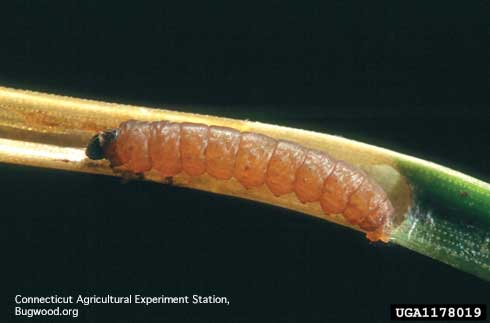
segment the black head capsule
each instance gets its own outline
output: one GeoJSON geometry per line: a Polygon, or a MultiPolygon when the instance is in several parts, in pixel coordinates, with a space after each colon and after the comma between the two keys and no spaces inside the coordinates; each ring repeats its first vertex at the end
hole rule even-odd
{"type": "Polygon", "coordinates": [[[116,139],[118,134],[118,129],[101,132],[91,138],[88,144],[85,152],[87,157],[93,160],[99,160],[107,158],[107,149],[112,142],[116,139]]]}

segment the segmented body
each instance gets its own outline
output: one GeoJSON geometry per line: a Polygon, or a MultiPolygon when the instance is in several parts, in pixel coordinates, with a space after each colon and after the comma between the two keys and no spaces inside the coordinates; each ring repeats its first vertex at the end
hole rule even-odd
{"type": "Polygon", "coordinates": [[[384,190],[363,172],[355,167],[345,162],[336,160],[324,152],[308,148],[292,142],[274,139],[258,133],[242,132],[230,128],[191,123],[174,123],[165,121],[153,122],[143,122],[130,120],[122,123],[118,129],[114,130],[111,140],[103,144],[104,155],[110,162],[113,168],[134,173],[141,173],[151,170],[158,172],[162,177],[171,177],[183,172],[191,176],[197,176],[207,173],[218,180],[228,180],[233,177],[245,187],[250,188],[266,185],[274,195],[279,196],[293,192],[302,203],[312,203],[319,202],[325,214],[342,214],[348,223],[358,226],[366,232],[369,239],[386,241],[394,209],[384,190]]]}

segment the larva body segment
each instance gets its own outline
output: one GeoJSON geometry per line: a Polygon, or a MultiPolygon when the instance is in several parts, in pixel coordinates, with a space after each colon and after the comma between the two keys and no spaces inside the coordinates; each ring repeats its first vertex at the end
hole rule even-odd
{"type": "Polygon", "coordinates": [[[264,184],[268,163],[271,158],[277,143],[274,139],[260,134],[245,132],[241,134],[240,144],[235,163],[234,176],[239,182],[247,188],[256,187],[264,184]]]}
{"type": "Polygon", "coordinates": [[[382,189],[374,183],[368,178],[365,179],[359,188],[350,197],[349,203],[343,213],[344,217],[351,223],[355,224],[366,223],[366,226],[372,227],[372,225],[368,225],[365,221],[367,216],[377,210],[386,199],[386,195],[382,189]]]}
{"type": "Polygon", "coordinates": [[[283,141],[278,141],[276,148],[269,162],[266,177],[266,183],[268,187],[274,195],[279,196],[292,192],[294,190],[294,186],[297,170],[304,162],[306,155],[306,150],[302,147],[294,143],[283,141]]]}
{"type": "Polygon", "coordinates": [[[126,170],[137,173],[141,173],[150,170],[152,167],[149,150],[148,139],[150,136],[150,127],[148,123],[135,121],[130,121],[121,125],[119,139],[115,147],[115,151],[121,164],[125,166],[126,170]]]}
{"type": "Polygon", "coordinates": [[[153,169],[163,177],[170,177],[184,172],[191,176],[198,176],[207,173],[216,179],[228,180],[233,177],[247,188],[258,187],[265,183],[274,195],[279,196],[293,192],[302,203],[319,202],[323,211],[327,214],[342,214],[346,221],[366,231],[368,239],[387,241],[394,213],[394,209],[384,190],[362,171],[342,161],[337,161],[324,152],[306,148],[295,143],[274,139],[264,135],[248,132],[240,132],[230,128],[191,123],[174,123],[163,121],[150,123],[130,120],[121,124],[119,128],[98,134],[89,142],[86,155],[93,159],[107,158],[114,170],[136,173],[142,173],[153,169]]]}
{"type": "Polygon", "coordinates": [[[366,176],[359,171],[354,169],[342,161],[337,162],[333,171],[326,179],[324,183],[322,195],[320,199],[320,203],[325,213],[330,214],[341,214],[347,208],[351,195],[359,188],[366,176]]]}
{"type": "Polygon", "coordinates": [[[195,176],[199,176],[206,172],[206,156],[205,154],[208,143],[208,133],[209,129],[206,125],[191,123],[182,123],[181,132],[180,153],[181,151],[182,168],[188,175],[195,176]]]}
{"type": "Polygon", "coordinates": [[[294,186],[294,191],[301,202],[306,203],[319,201],[323,191],[324,181],[331,173],[336,163],[333,159],[320,151],[312,150],[308,150],[304,161],[297,171],[294,186]]]}
{"type": "Polygon", "coordinates": [[[392,222],[392,218],[394,213],[394,209],[390,201],[387,199],[381,203],[377,209],[371,212],[365,217],[364,221],[359,224],[359,227],[367,231],[366,237],[372,241],[382,240],[386,242],[389,239],[385,230],[389,230],[392,222]]]}
{"type": "Polygon", "coordinates": [[[386,200],[380,203],[378,207],[374,210],[369,212],[363,219],[359,224],[363,228],[369,231],[375,230],[380,224],[384,222],[384,217],[389,213],[393,212],[393,207],[392,209],[391,203],[386,203],[386,200]]]}
{"type": "Polygon", "coordinates": [[[179,123],[160,122],[153,122],[151,125],[150,152],[153,165],[153,169],[157,171],[163,177],[173,176],[179,174],[182,170],[182,166],[180,148],[181,126],[179,123]]]}
{"type": "Polygon", "coordinates": [[[211,126],[209,132],[208,144],[206,154],[207,172],[212,176],[218,179],[227,180],[232,177],[235,166],[235,161],[240,142],[240,132],[233,129],[215,126],[211,126]]]}

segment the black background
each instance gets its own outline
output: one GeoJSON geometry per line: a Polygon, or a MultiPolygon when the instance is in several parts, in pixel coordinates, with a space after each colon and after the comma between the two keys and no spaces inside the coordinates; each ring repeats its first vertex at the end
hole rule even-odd
{"type": "MultiPolygon", "coordinates": [[[[297,2],[267,1],[257,5],[249,2],[182,2],[135,3],[88,1],[11,1],[8,8],[0,4],[0,81],[1,85],[125,103],[173,108],[177,110],[248,119],[342,135],[442,163],[485,180],[490,180],[489,161],[490,84],[488,2],[405,1],[401,2],[297,2]]],[[[482,280],[397,246],[371,244],[359,233],[291,211],[207,193],[143,182],[124,184],[114,178],[6,165],[0,165],[2,272],[2,310],[13,322],[14,297],[17,293],[30,296],[91,294],[202,295],[213,294],[230,297],[232,306],[156,305],[147,308],[135,305],[101,305],[80,309],[79,322],[383,322],[388,321],[390,303],[482,303],[488,300],[490,285],[482,280]]]]}

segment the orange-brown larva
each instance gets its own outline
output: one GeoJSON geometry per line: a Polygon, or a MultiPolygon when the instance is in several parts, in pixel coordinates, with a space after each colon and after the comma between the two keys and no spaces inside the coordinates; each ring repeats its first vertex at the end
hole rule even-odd
{"type": "Polygon", "coordinates": [[[100,133],[91,140],[87,148],[87,156],[92,159],[108,159],[113,169],[137,174],[152,170],[156,171],[164,178],[184,172],[191,176],[197,176],[207,173],[218,180],[227,180],[233,177],[245,187],[250,188],[266,185],[274,195],[279,196],[293,192],[302,203],[319,203],[326,214],[342,214],[348,223],[358,226],[366,232],[369,239],[387,241],[394,212],[393,206],[382,188],[362,171],[343,161],[337,161],[326,153],[305,147],[295,143],[276,139],[258,133],[240,132],[231,128],[192,123],[152,122],[130,121],[122,122],[119,128],[100,133]]]}

